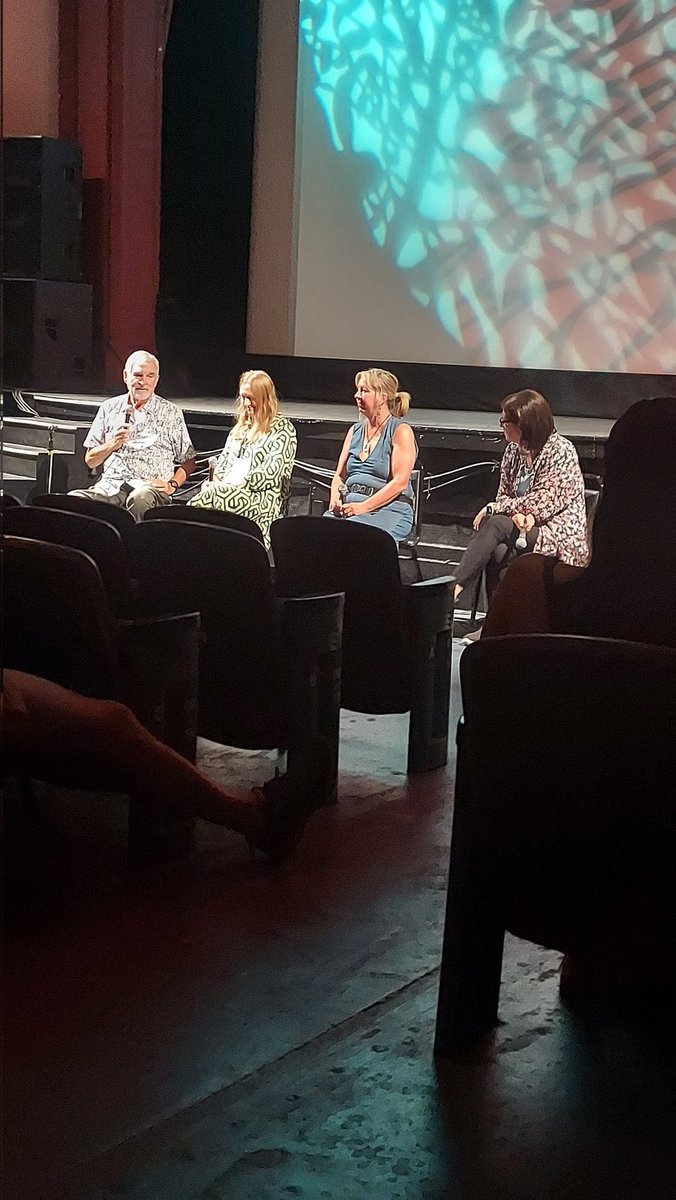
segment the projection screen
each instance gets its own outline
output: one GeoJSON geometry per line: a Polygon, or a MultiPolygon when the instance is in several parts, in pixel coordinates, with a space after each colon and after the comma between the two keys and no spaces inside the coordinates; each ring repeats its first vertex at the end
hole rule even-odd
{"type": "Polygon", "coordinates": [[[676,11],[672,0],[620,0],[582,4],[562,0],[263,0],[247,349],[255,353],[494,366],[659,373],[674,370],[676,295],[676,11]]]}

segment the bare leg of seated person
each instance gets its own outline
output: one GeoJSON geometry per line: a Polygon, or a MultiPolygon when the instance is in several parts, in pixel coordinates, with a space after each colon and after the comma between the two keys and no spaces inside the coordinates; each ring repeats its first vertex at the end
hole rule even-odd
{"type": "Polygon", "coordinates": [[[192,764],[149,733],[123,703],[86,698],[44,679],[7,669],[3,673],[2,712],[3,745],[5,765],[57,784],[122,792],[171,811],[205,819],[241,833],[252,846],[279,862],[293,850],[313,809],[323,804],[328,767],[319,745],[315,761],[294,777],[291,773],[271,781],[247,800],[235,797],[206,778],[192,764]]]}

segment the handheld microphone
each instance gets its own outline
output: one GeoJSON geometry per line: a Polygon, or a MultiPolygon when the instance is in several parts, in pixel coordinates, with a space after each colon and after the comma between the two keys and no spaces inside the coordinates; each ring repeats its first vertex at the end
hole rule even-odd
{"type": "Polygon", "coordinates": [[[527,542],[526,531],[522,529],[519,533],[519,535],[516,540],[515,545],[517,549],[522,551],[527,549],[527,542]]]}
{"type": "Polygon", "coordinates": [[[133,402],[129,399],[125,410],[124,425],[126,428],[130,423],[133,410],[133,402]]]}

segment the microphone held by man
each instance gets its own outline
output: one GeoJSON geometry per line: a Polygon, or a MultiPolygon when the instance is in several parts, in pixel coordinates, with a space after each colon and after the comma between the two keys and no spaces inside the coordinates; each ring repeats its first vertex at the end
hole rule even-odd
{"type": "Polygon", "coordinates": [[[88,498],[126,507],[138,521],[150,507],[170,503],[177,489],[187,480],[194,465],[195,454],[181,409],[156,393],[159,376],[159,363],[155,356],[146,351],[135,351],[127,360],[123,374],[126,393],[103,402],[85,440],[85,461],[90,470],[102,472],[92,487],[74,492],[88,498]],[[124,454],[117,453],[125,446],[124,454]]]}

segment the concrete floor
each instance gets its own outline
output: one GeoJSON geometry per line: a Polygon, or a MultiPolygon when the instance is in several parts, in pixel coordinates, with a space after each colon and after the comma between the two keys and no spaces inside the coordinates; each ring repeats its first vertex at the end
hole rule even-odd
{"type": "MultiPolygon", "coordinates": [[[[21,863],[21,832],[13,838],[14,871],[7,897],[5,992],[5,1198],[9,1200],[354,1200],[367,1196],[393,1200],[663,1200],[676,1196],[674,1053],[670,1037],[617,1024],[582,1024],[559,1005],[557,986],[558,955],[509,938],[505,955],[499,1029],[464,1061],[434,1066],[432,1044],[452,802],[453,759],[446,770],[408,781],[405,775],[406,718],[343,716],[339,805],[316,816],[294,860],[277,872],[250,858],[235,835],[202,824],[193,862],[173,872],[130,879],[124,866],[124,805],[109,798],[51,793],[44,798],[41,849],[21,863]]],[[[206,771],[244,788],[271,775],[272,759],[202,744],[201,762],[206,771]]],[[[459,710],[456,670],[453,725],[459,710]]]]}

